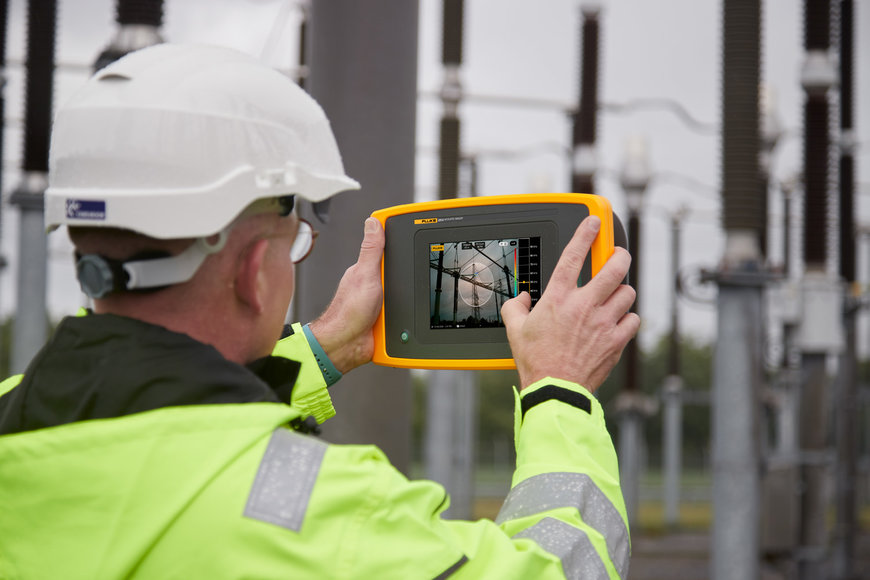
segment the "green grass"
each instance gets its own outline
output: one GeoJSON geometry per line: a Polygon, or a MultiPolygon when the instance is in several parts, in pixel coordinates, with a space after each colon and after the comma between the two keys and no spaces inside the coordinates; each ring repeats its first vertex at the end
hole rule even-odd
{"type": "MultiPolygon", "coordinates": [[[[705,532],[711,529],[713,518],[712,504],[708,499],[712,494],[711,472],[703,470],[684,470],[681,476],[681,486],[685,493],[680,505],[677,525],[672,529],[664,524],[664,505],[655,490],[661,489],[663,482],[663,474],[657,470],[650,470],[644,474],[641,483],[642,488],[647,490],[647,499],[652,495],[655,499],[642,500],[639,507],[637,523],[633,527],[633,533],[656,536],[674,531],[697,532],[705,532]],[[691,494],[692,489],[699,493],[691,494]]],[[[475,499],[473,507],[473,519],[495,519],[505,497],[493,492],[498,490],[508,491],[513,470],[507,467],[477,466],[475,473],[475,482],[478,493],[490,491],[491,496],[479,496],[475,499]]],[[[861,529],[870,531],[870,503],[866,502],[860,507],[858,521],[861,529]]],[[[424,477],[422,465],[415,465],[411,475],[415,477],[424,477]]],[[[830,521],[834,521],[832,511],[830,521]]]]}
{"type": "MultiPolygon", "coordinates": [[[[633,529],[634,533],[656,536],[677,530],[687,532],[700,532],[709,531],[712,524],[713,512],[711,503],[703,502],[682,503],[680,506],[678,522],[674,530],[664,524],[664,505],[660,502],[642,502],[639,507],[638,522],[633,529]]],[[[501,507],[502,499],[498,498],[476,498],[474,505],[473,519],[483,518],[494,519],[501,507]]],[[[870,505],[863,505],[859,513],[859,527],[864,530],[870,530],[870,505]]]]}
{"type": "MultiPolygon", "coordinates": [[[[698,492],[695,500],[686,499],[685,493],[679,508],[678,522],[673,529],[664,523],[664,503],[657,499],[642,500],[639,507],[637,522],[633,527],[633,533],[656,536],[674,531],[695,532],[705,532],[711,529],[713,518],[713,509],[711,501],[707,500],[712,494],[711,472],[700,470],[685,470],[680,478],[684,493],[694,489],[698,492]],[[698,501],[697,496],[704,498],[698,501]]],[[[474,518],[495,518],[501,506],[503,497],[478,497],[474,504],[474,518]]],[[[511,473],[508,469],[482,469],[477,472],[476,481],[478,488],[503,482],[505,486],[509,484],[511,473]]],[[[642,477],[641,488],[656,490],[662,487],[663,477],[661,472],[650,470],[642,477]]],[[[861,529],[870,531],[870,503],[865,502],[859,509],[858,522],[861,529]]],[[[833,522],[833,508],[829,520],[833,522]]]]}
{"type": "MultiPolygon", "coordinates": [[[[705,502],[680,503],[678,521],[675,528],[682,531],[704,531],[709,530],[712,523],[712,504],[705,502]]],[[[635,531],[651,535],[657,535],[672,531],[664,524],[664,505],[660,502],[641,502],[638,512],[638,522],[635,527],[635,531]]]]}

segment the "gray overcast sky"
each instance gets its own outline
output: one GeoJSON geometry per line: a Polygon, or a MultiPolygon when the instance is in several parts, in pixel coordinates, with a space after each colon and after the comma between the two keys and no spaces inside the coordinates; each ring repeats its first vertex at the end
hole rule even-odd
{"type": "MultiPolygon", "coordinates": [[[[564,150],[570,144],[570,127],[563,108],[576,102],[578,87],[578,33],[580,16],[578,0],[466,0],[465,60],[461,76],[469,100],[462,105],[463,149],[480,155],[479,191],[484,195],[541,191],[566,191],[569,187],[569,168],[564,150]],[[477,95],[536,99],[542,103],[536,107],[497,105],[472,98],[477,95]],[[495,154],[506,150],[524,152],[520,157],[507,160],[495,154]]],[[[721,254],[723,242],[718,215],[719,137],[690,129],[673,114],[663,111],[638,110],[624,113],[603,112],[599,119],[599,160],[602,170],[597,182],[598,192],[610,199],[617,213],[626,216],[624,198],[615,177],[622,160],[624,141],[634,134],[647,138],[655,179],[648,191],[643,236],[642,299],[643,341],[646,346],[669,329],[669,213],[683,205],[689,208],[681,262],[714,267],[721,254]]],[[[600,100],[604,103],[621,103],[640,98],[664,98],[680,102],[694,117],[706,123],[719,124],[720,96],[721,0],[604,0],[602,4],[601,28],[600,100]]],[[[264,57],[273,65],[290,68],[296,60],[298,14],[294,2],[281,0],[166,0],[164,36],[168,41],[225,44],[259,56],[274,29],[281,35],[264,57]]],[[[772,87],[787,135],[775,153],[773,169],[775,179],[787,179],[800,169],[802,93],[798,82],[802,55],[802,1],[770,0],[764,3],[763,79],[772,87]]],[[[61,0],[57,57],[60,64],[90,64],[114,33],[114,0],[61,0]]],[[[859,107],[870,100],[870,1],[857,1],[856,59],[858,141],[859,219],[870,226],[870,110],[859,107]]],[[[441,0],[420,0],[419,89],[424,93],[436,92],[440,85],[441,0]]],[[[437,172],[435,151],[440,103],[424,95],[418,113],[417,199],[433,198],[437,172]]],[[[73,276],[68,244],[62,234],[51,237],[49,311],[57,318],[83,303],[73,276]]],[[[5,90],[12,118],[21,116],[22,71],[14,62],[24,60],[26,0],[10,1],[9,82],[5,90]]],[[[9,207],[3,214],[3,251],[11,263],[0,284],[0,310],[13,311],[17,216],[9,207]]],[[[682,326],[687,333],[707,341],[715,337],[715,309],[699,305],[681,301],[682,326]]],[[[82,70],[64,69],[59,72],[54,103],[61,103],[86,77],[82,70]]],[[[6,159],[14,163],[20,159],[21,131],[7,130],[6,159]]],[[[7,193],[18,184],[16,172],[8,171],[3,182],[7,193]]],[[[774,197],[774,224],[782,216],[778,197],[774,197]]],[[[781,261],[781,248],[775,247],[771,257],[781,261]]],[[[870,262],[864,251],[861,264],[870,262]]]]}

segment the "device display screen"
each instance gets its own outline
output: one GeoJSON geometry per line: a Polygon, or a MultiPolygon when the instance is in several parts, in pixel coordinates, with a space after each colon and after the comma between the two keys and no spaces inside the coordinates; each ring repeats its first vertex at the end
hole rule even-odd
{"type": "Polygon", "coordinates": [[[433,243],[429,243],[429,301],[430,329],[487,328],[504,327],[500,311],[503,303],[523,291],[529,292],[533,307],[539,298],[542,290],[541,275],[541,238],[537,236],[433,243]]]}

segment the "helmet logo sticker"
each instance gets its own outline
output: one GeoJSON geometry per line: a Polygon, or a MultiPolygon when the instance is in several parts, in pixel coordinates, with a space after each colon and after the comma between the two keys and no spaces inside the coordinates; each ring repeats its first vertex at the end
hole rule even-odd
{"type": "Polygon", "coordinates": [[[99,220],[105,220],[106,214],[105,201],[68,199],[66,201],[66,216],[70,219],[99,220]]]}

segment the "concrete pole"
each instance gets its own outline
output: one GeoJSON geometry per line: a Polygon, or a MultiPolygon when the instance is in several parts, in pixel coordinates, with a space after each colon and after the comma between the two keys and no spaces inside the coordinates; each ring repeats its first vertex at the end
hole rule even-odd
{"type": "Polygon", "coordinates": [[[18,265],[16,288],[17,301],[13,341],[11,347],[10,371],[15,374],[24,372],[31,359],[46,342],[48,330],[48,322],[46,313],[47,277],[47,240],[44,223],[44,193],[47,186],[46,174],[42,172],[27,172],[21,185],[13,194],[10,201],[19,208],[20,214],[19,220],[18,265]]]}
{"type": "Polygon", "coordinates": [[[17,373],[23,372],[30,360],[43,345],[47,337],[48,325],[46,309],[47,263],[47,248],[43,214],[44,194],[47,184],[48,158],[54,79],[54,62],[57,10],[56,0],[30,0],[28,7],[28,39],[24,155],[23,167],[24,175],[23,181],[10,200],[20,210],[18,275],[15,332],[11,355],[11,372],[17,373]]]}
{"type": "Polygon", "coordinates": [[[630,526],[636,523],[640,499],[639,488],[641,458],[641,448],[643,437],[642,429],[643,423],[642,411],[640,407],[637,393],[629,392],[622,392],[617,401],[619,432],[619,440],[618,453],[620,472],[620,481],[630,526]]]}
{"type": "MultiPolygon", "coordinates": [[[[429,372],[426,388],[426,416],[423,451],[426,477],[439,483],[449,490],[452,486],[452,458],[453,422],[449,420],[439,420],[453,417],[454,405],[453,397],[444,395],[453,387],[454,377],[450,371],[429,372]]],[[[455,507],[456,498],[451,492],[451,504],[455,507]]]]}
{"type": "Polygon", "coordinates": [[[442,484],[450,494],[450,506],[444,513],[445,517],[456,519],[473,519],[474,490],[473,479],[476,435],[477,381],[475,373],[468,371],[445,371],[430,372],[427,388],[427,418],[425,432],[424,456],[426,465],[426,477],[442,484]]]}
{"type": "MultiPolygon", "coordinates": [[[[762,343],[761,331],[763,284],[755,262],[747,262],[719,275],[718,314],[718,334],[715,348],[712,405],[713,504],[714,510],[712,541],[712,579],[717,580],[741,580],[759,578],[759,519],[760,491],[758,418],[762,343]]],[[[752,232],[751,244],[757,244],[757,235],[752,232]]]]}
{"type": "MultiPolygon", "coordinates": [[[[413,201],[417,74],[418,1],[414,0],[337,0],[311,3],[309,92],[323,107],[332,124],[347,173],[361,182],[362,190],[337,195],[331,205],[329,222],[316,225],[321,233],[311,258],[299,266],[300,282],[296,292],[299,317],[303,322],[314,319],[326,308],[345,268],[356,262],[365,218],[375,209],[413,201]]],[[[411,403],[410,372],[404,370],[368,365],[355,370],[330,390],[339,416],[324,424],[323,433],[327,440],[344,443],[374,443],[384,450],[396,467],[408,474],[411,454],[411,403]]]]}
{"type": "Polygon", "coordinates": [[[456,444],[455,448],[458,478],[453,488],[455,511],[447,514],[451,517],[470,520],[475,518],[474,509],[474,501],[475,497],[474,480],[476,453],[478,402],[478,374],[473,371],[461,371],[462,377],[457,388],[455,399],[457,408],[456,444]]]}

